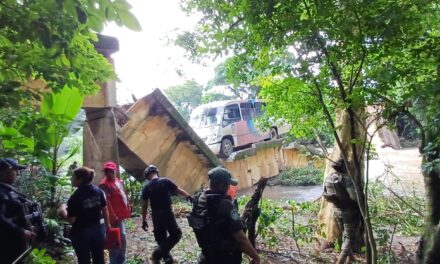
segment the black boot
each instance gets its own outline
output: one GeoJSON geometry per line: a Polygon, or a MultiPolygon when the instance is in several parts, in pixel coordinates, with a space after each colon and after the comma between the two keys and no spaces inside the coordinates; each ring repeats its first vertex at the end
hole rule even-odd
{"type": "Polygon", "coordinates": [[[160,249],[161,248],[156,248],[153,252],[151,258],[153,264],[160,264],[160,260],[162,255],[162,253],[160,249]]]}
{"type": "Polygon", "coordinates": [[[163,258],[165,264],[171,264],[175,263],[173,258],[170,253],[167,253],[163,258]]]}

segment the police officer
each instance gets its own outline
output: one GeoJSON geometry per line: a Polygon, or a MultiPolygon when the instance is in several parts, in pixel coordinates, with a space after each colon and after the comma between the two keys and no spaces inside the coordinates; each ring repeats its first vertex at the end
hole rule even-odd
{"type": "Polygon", "coordinates": [[[29,230],[30,228],[24,216],[24,204],[27,198],[22,194],[16,191],[12,185],[16,180],[19,171],[27,168],[25,166],[19,165],[16,160],[9,158],[0,158],[0,240],[0,249],[2,253],[0,255],[0,263],[10,264],[20,257],[29,247],[29,242],[34,238],[36,234],[29,230]]]}
{"type": "Polygon", "coordinates": [[[323,197],[334,205],[334,215],[343,236],[342,240],[341,252],[337,263],[345,263],[346,260],[352,258],[353,251],[358,251],[362,242],[357,240],[363,237],[358,233],[362,232],[362,224],[360,211],[357,202],[354,186],[352,179],[348,176],[344,161],[343,159],[339,159],[331,165],[335,171],[335,172],[325,178],[323,197]]]}
{"type": "Polygon", "coordinates": [[[165,177],[159,177],[159,172],[156,166],[150,164],[145,170],[144,175],[150,181],[144,187],[142,193],[143,204],[142,209],[142,228],[147,232],[148,226],[146,219],[149,201],[151,204],[152,218],[154,229],[154,236],[158,246],[152,254],[152,260],[153,264],[160,263],[160,259],[163,259],[166,264],[175,263],[169,251],[178,243],[182,236],[182,232],[177,223],[172,210],[171,199],[171,195],[178,194],[192,201],[192,197],[187,192],[180,188],[171,180],[165,177]]]}
{"type": "Polygon", "coordinates": [[[206,218],[201,222],[207,224],[202,228],[196,229],[192,224],[190,218],[188,219],[196,234],[197,239],[202,251],[199,260],[199,264],[236,264],[242,262],[242,251],[252,259],[252,263],[260,264],[260,258],[243,231],[243,226],[238,211],[227,194],[230,185],[236,186],[238,182],[232,178],[230,173],[224,167],[217,167],[208,171],[209,183],[209,189],[198,196],[195,200],[192,214],[206,218]]]}

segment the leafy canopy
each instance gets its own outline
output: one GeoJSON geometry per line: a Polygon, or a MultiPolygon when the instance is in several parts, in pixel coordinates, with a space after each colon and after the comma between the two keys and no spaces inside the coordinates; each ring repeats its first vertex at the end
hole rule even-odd
{"type": "Polygon", "coordinates": [[[187,80],[181,85],[173,86],[166,89],[165,92],[168,98],[172,101],[176,108],[185,119],[189,121],[190,114],[193,109],[198,106],[202,103],[202,96],[203,86],[199,84],[193,80],[187,80]]]}
{"type": "Polygon", "coordinates": [[[52,167],[55,172],[57,168],[57,152],[63,139],[72,128],[71,123],[76,117],[81,106],[84,95],[93,94],[99,90],[99,83],[116,78],[112,67],[105,57],[96,50],[95,46],[98,40],[98,34],[109,21],[136,31],[141,29],[137,20],[130,12],[131,7],[126,0],[6,0],[0,2],[0,154],[32,157],[40,159],[46,167],[52,167]]]}
{"type": "Polygon", "coordinates": [[[416,59],[410,54],[405,57],[406,47],[416,46],[430,28],[433,19],[438,19],[437,2],[422,0],[409,1],[337,1],[331,0],[317,1],[303,0],[259,1],[253,0],[227,1],[185,0],[182,5],[187,12],[198,12],[204,14],[195,31],[181,34],[175,43],[187,49],[190,56],[217,55],[226,55],[232,52],[237,66],[234,70],[236,79],[240,80],[242,76],[250,76],[249,82],[262,88],[260,95],[270,102],[267,106],[270,114],[287,119],[292,125],[297,136],[311,136],[318,130],[336,129],[336,125],[331,126],[335,109],[362,109],[367,105],[383,105],[386,97],[400,106],[404,105],[406,99],[411,97],[411,89],[419,84],[415,76],[407,77],[407,73],[416,71],[428,77],[433,68],[421,72],[411,63],[416,59]],[[397,80],[408,79],[412,85],[406,84],[403,90],[398,85],[397,80]],[[396,60],[402,60],[398,66],[402,70],[396,71],[391,62],[396,60]],[[401,59],[407,57],[406,62],[401,59]]]}
{"type": "Polygon", "coordinates": [[[97,0],[78,1],[74,0],[7,0],[0,2],[0,108],[11,107],[16,107],[25,99],[30,99],[34,96],[39,99],[37,90],[27,85],[29,80],[42,80],[54,93],[66,86],[71,88],[75,87],[84,94],[89,94],[95,92],[99,89],[97,82],[106,80],[115,77],[111,66],[103,56],[97,52],[93,44],[98,40],[96,33],[100,32],[106,23],[114,21],[118,24],[136,30],[141,30],[136,18],[128,11],[132,7],[124,0],[107,1],[97,0]]]}

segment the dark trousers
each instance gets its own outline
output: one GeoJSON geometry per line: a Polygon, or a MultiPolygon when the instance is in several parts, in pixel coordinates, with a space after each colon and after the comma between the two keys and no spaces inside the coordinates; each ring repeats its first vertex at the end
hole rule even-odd
{"type": "MultiPolygon", "coordinates": [[[[0,236],[4,236],[4,237],[0,239],[0,263],[3,264],[10,264],[14,262],[20,255],[26,251],[28,247],[28,243],[26,242],[25,242],[24,238],[18,237],[12,237],[7,235],[1,234],[0,236]]],[[[23,263],[26,257],[24,257],[17,263],[23,263]]]]}
{"type": "Polygon", "coordinates": [[[180,240],[182,235],[182,231],[178,226],[175,218],[173,212],[154,212],[152,217],[154,229],[154,236],[156,241],[159,246],[158,250],[153,253],[153,258],[159,259],[168,256],[171,250],[180,240]]]}
{"type": "Polygon", "coordinates": [[[94,264],[104,264],[104,239],[105,235],[103,226],[99,224],[83,228],[79,228],[74,231],[72,235],[72,244],[78,259],[78,264],[90,264],[92,259],[94,264]]]}
{"type": "Polygon", "coordinates": [[[241,264],[242,262],[242,252],[239,250],[235,250],[232,252],[227,252],[219,250],[214,249],[212,250],[202,250],[202,253],[199,255],[198,264],[241,264]]]}

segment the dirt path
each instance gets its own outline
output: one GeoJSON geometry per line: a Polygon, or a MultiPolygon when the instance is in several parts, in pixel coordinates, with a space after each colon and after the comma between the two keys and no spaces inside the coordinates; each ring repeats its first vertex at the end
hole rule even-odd
{"type": "MultiPolygon", "coordinates": [[[[403,194],[414,191],[423,196],[423,180],[420,168],[421,158],[416,148],[412,148],[397,150],[389,148],[382,148],[377,150],[379,159],[370,160],[370,181],[383,181],[393,190],[403,194]]],[[[284,263],[333,263],[337,255],[336,253],[324,252],[314,243],[309,244],[303,248],[303,256],[298,255],[292,242],[282,238],[276,243],[281,243],[285,247],[291,249],[274,252],[268,251],[263,241],[259,242],[260,253],[263,258],[263,263],[271,264],[284,263]]],[[[149,259],[151,253],[156,247],[152,231],[147,232],[143,231],[140,227],[141,222],[139,217],[129,219],[127,224],[128,242],[127,254],[130,260],[136,259],[138,262],[133,261],[129,263],[151,263],[149,259]]],[[[182,239],[172,252],[178,263],[190,264],[195,262],[200,251],[198,247],[192,230],[190,229],[184,216],[187,212],[180,210],[177,214],[179,215],[178,220],[179,225],[182,229],[183,235],[182,239]]],[[[414,252],[416,248],[418,237],[396,236],[393,239],[392,250],[396,253],[397,263],[414,263],[414,252]]],[[[361,254],[358,259],[359,263],[363,261],[361,254]]],[[[247,260],[242,263],[248,263],[247,260]]]]}

